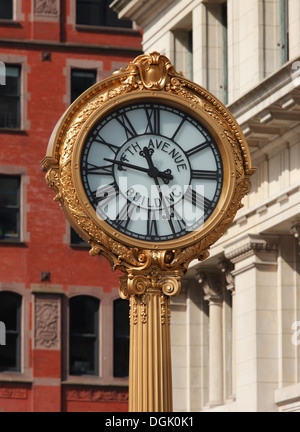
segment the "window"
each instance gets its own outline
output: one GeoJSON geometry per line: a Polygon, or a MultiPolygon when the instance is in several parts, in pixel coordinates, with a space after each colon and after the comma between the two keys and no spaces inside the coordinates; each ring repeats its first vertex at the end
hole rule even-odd
{"type": "Polygon", "coordinates": [[[76,23],[81,25],[102,26],[115,27],[132,28],[132,23],[128,20],[119,20],[117,14],[109,6],[112,0],[76,0],[76,23]]]}
{"type": "Polygon", "coordinates": [[[185,77],[192,80],[193,78],[193,34],[192,30],[176,30],[173,32],[174,38],[174,60],[175,66],[177,70],[182,72],[185,77]]]}
{"type": "Polygon", "coordinates": [[[114,377],[128,377],[129,373],[129,302],[125,300],[121,299],[114,300],[114,377]]]}
{"type": "Polygon", "coordinates": [[[227,12],[227,1],[221,2],[206,3],[206,20],[207,24],[206,35],[206,56],[207,60],[206,75],[206,88],[222,101],[226,105],[228,101],[228,63],[227,59],[228,55],[228,35],[227,12]]]}
{"type": "Polygon", "coordinates": [[[70,375],[98,375],[99,371],[98,362],[99,364],[99,311],[100,301],[92,296],[77,296],[70,299],[70,321],[69,360],[69,371],[70,375]]]}
{"type": "Polygon", "coordinates": [[[20,232],[20,187],[21,181],[19,176],[0,175],[0,241],[19,241],[21,233],[20,232]]]}
{"type": "Polygon", "coordinates": [[[20,66],[6,65],[6,85],[0,85],[0,128],[6,128],[19,129],[21,126],[20,110],[21,108],[21,87],[20,80],[21,70],[20,66]]]}
{"type": "Polygon", "coordinates": [[[82,239],[72,227],[70,227],[70,242],[71,246],[76,247],[83,247],[87,246],[88,248],[88,243],[82,239]]]}
{"type": "Polygon", "coordinates": [[[4,323],[6,330],[6,345],[0,347],[0,372],[21,372],[21,309],[22,299],[20,295],[9,292],[0,292],[0,321],[4,323]]]}
{"type": "Polygon", "coordinates": [[[83,92],[96,83],[97,77],[97,71],[95,70],[73,69],[72,68],[71,75],[71,102],[74,102],[83,92]]]}
{"type": "Polygon", "coordinates": [[[281,38],[282,60],[282,64],[285,64],[289,59],[289,0],[281,0],[281,38]]]}
{"type": "MultiPolygon", "coordinates": [[[[75,101],[83,92],[96,83],[97,79],[97,70],[71,69],[71,103],[75,101]]],[[[71,229],[70,242],[72,246],[86,246],[87,244],[77,233],[72,227],[71,229]]]]}
{"type": "Polygon", "coordinates": [[[0,5],[0,19],[5,19],[12,20],[13,18],[13,0],[1,0],[0,5]]]}

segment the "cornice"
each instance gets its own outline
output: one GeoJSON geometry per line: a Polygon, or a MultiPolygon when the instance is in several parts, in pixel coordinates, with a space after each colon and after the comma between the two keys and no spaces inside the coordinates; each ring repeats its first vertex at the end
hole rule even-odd
{"type": "Polygon", "coordinates": [[[225,255],[227,259],[233,262],[236,262],[246,258],[248,256],[261,252],[277,252],[278,248],[277,237],[264,238],[257,236],[247,235],[243,242],[237,243],[235,249],[232,242],[230,246],[227,250],[225,248],[225,255]]]}
{"type": "Polygon", "coordinates": [[[143,28],[149,24],[161,13],[170,5],[174,5],[174,0],[166,0],[162,1],[152,0],[114,0],[110,6],[113,9],[118,13],[119,18],[124,19],[129,19],[135,22],[143,28]]]}
{"type": "MultiPolygon", "coordinates": [[[[253,108],[257,107],[262,101],[267,101],[270,97],[274,103],[274,92],[275,92],[291,84],[292,84],[294,72],[292,65],[300,58],[298,57],[287,63],[274,73],[266,78],[260,83],[254,87],[244,95],[228,105],[228,108],[232,113],[235,117],[240,118],[244,114],[248,112],[253,108]]],[[[296,88],[293,85],[292,88],[296,88]]]]}
{"type": "Polygon", "coordinates": [[[35,40],[23,39],[25,40],[17,39],[12,39],[0,38],[0,46],[14,46],[18,47],[20,46],[29,48],[43,48],[56,50],[71,51],[94,51],[98,53],[102,51],[109,52],[114,52],[132,53],[132,55],[137,55],[142,53],[141,48],[122,46],[107,45],[95,44],[75,43],[71,42],[63,42],[47,41],[35,40]]]}

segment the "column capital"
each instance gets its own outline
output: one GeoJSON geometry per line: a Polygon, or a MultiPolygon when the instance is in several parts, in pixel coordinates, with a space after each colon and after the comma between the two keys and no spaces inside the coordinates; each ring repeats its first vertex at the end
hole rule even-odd
{"type": "Polygon", "coordinates": [[[234,264],[229,260],[225,258],[221,259],[220,259],[218,264],[217,265],[217,266],[224,275],[226,282],[226,286],[227,290],[232,292],[230,293],[234,294],[235,292],[235,282],[233,273],[234,269],[234,264]]]}
{"type": "Polygon", "coordinates": [[[222,284],[222,280],[221,275],[215,272],[207,271],[202,271],[197,273],[196,277],[197,281],[203,289],[204,293],[204,299],[212,303],[219,303],[223,301],[222,284]]]}
{"type": "Polygon", "coordinates": [[[300,221],[298,220],[292,224],[290,231],[294,238],[298,240],[298,243],[300,247],[300,221]]]}

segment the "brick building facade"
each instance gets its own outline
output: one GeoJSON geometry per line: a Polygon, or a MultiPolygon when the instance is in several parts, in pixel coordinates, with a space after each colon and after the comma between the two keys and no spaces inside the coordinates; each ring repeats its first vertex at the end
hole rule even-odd
{"type": "Polygon", "coordinates": [[[110,1],[56,0],[1,0],[0,11],[0,191],[0,322],[5,331],[0,338],[0,411],[127,411],[128,329],[128,304],[118,299],[118,274],[113,274],[105,258],[90,257],[87,246],[72,232],[57,204],[53,202],[53,193],[46,184],[39,164],[45,154],[48,140],[59,118],[73,100],[87,87],[111,74],[141,53],[141,33],[130,21],[117,21],[117,16],[109,7],[110,1]]]}

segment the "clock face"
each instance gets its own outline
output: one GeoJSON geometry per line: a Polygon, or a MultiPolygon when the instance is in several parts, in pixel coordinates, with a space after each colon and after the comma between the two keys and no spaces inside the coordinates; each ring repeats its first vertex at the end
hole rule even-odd
{"type": "Polygon", "coordinates": [[[223,181],[223,163],[218,146],[210,133],[197,119],[173,106],[162,103],[145,102],[132,104],[121,108],[100,119],[89,133],[82,149],[80,165],[81,179],[85,192],[99,219],[103,220],[115,230],[134,239],[152,242],[164,242],[180,238],[194,231],[199,230],[212,214],[218,203],[221,194],[223,181]]]}

